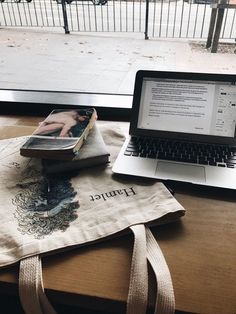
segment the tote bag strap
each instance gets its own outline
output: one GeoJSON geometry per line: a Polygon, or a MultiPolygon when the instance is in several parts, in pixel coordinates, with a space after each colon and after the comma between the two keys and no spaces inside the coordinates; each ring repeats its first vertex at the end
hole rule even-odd
{"type": "Polygon", "coordinates": [[[173,314],[175,311],[175,300],[172,282],[169,270],[161,250],[150,229],[141,224],[130,227],[134,235],[134,244],[131,264],[131,268],[129,288],[127,303],[127,309],[126,314],[145,314],[146,312],[148,295],[148,283],[147,260],[148,260],[154,272],[156,279],[157,291],[154,314],[173,314]]]}
{"type": "Polygon", "coordinates": [[[40,256],[36,255],[37,256],[29,257],[24,259],[20,261],[19,282],[19,294],[21,303],[24,310],[26,314],[56,314],[56,312],[53,308],[49,302],[47,297],[44,292],[43,282],[42,277],[42,267],[41,260],[40,256]]]}
{"type": "Polygon", "coordinates": [[[130,279],[128,296],[127,305],[127,314],[144,314],[146,313],[148,293],[148,270],[146,254],[146,242],[145,225],[135,225],[130,227],[134,235],[134,244],[131,265],[130,279]]]}
{"type": "MultiPolygon", "coordinates": [[[[164,257],[161,250],[150,229],[141,224],[130,227],[134,235],[134,244],[131,265],[130,279],[126,314],[146,314],[148,295],[148,271],[147,260],[148,260],[154,272],[156,278],[157,292],[154,314],[173,314],[175,311],[175,304],[174,293],[170,273],[164,257]]],[[[19,282],[19,292],[21,303],[26,314],[56,314],[56,312],[51,305],[44,291],[42,276],[42,268],[41,259],[39,255],[23,259],[20,263],[19,282]]]]}
{"type": "Polygon", "coordinates": [[[147,257],[150,264],[154,272],[156,278],[157,292],[155,307],[155,313],[167,314],[171,314],[175,312],[175,300],[173,287],[170,272],[163,254],[159,246],[150,229],[146,225],[147,252],[147,257]]]}

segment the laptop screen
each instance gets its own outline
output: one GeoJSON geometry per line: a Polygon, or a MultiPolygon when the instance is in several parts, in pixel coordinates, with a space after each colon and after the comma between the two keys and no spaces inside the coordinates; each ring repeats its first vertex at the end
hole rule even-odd
{"type": "Polygon", "coordinates": [[[235,134],[236,118],[236,87],[235,82],[201,80],[143,77],[141,90],[139,111],[138,116],[137,127],[141,129],[157,131],[163,131],[201,135],[211,135],[219,137],[223,137],[234,138],[235,134]]]}

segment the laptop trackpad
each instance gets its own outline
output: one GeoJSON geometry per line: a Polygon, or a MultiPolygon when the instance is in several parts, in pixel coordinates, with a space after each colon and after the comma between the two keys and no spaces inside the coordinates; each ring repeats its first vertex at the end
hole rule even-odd
{"type": "Polygon", "coordinates": [[[205,176],[205,170],[203,166],[198,166],[183,164],[167,162],[162,161],[158,161],[156,171],[156,175],[158,178],[174,180],[191,182],[195,183],[198,182],[202,182],[204,183],[206,181],[205,176]]]}

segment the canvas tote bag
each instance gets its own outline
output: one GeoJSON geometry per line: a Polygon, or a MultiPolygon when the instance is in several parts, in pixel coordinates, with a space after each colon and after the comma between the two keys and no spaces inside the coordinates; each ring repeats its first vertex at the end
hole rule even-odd
{"type": "Polygon", "coordinates": [[[127,314],[141,314],[146,313],[148,293],[148,262],[153,270],[156,278],[157,293],[154,313],[174,313],[175,309],[174,293],[170,273],[160,248],[148,226],[171,222],[184,215],[185,209],[180,205],[163,184],[154,180],[148,180],[116,176],[112,174],[111,168],[124,140],[123,136],[116,124],[99,124],[99,127],[111,156],[109,165],[84,169],[72,174],[45,176],[39,159],[26,158],[19,155],[19,149],[25,140],[24,136],[0,141],[0,195],[2,201],[0,207],[0,268],[20,261],[19,284],[19,294],[24,311],[28,314],[40,314],[55,313],[47,298],[43,288],[41,258],[49,252],[67,249],[105,239],[109,237],[120,236],[126,232],[132,232],[134,236],[134,242],[130,274],[129,292],[127,299],[127,314]]]}

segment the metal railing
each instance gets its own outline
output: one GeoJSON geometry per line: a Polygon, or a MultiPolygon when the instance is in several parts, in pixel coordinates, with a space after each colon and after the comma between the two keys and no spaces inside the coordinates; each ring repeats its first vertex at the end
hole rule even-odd
{"type": "MultiPolygon", "coordinates": [[[[66,0],[15,0],[16,2],[8,0],[0,0],[0,26],[13,27],[63,27],[66,33],[73,32],[131,32],[144,33],[146,38],[151,37],[174,38],[189,38],[194,39],[207,38],[212,9],[209,0],[190,0],[186,2],[182,0],[145,0],[85,0],[67,1],[72,3],[67,3],[66,0]]],[[[229,39],[236,39],[236,9],[230,10],[226,9],[225,11],[220,38],[229,39]]]]}

